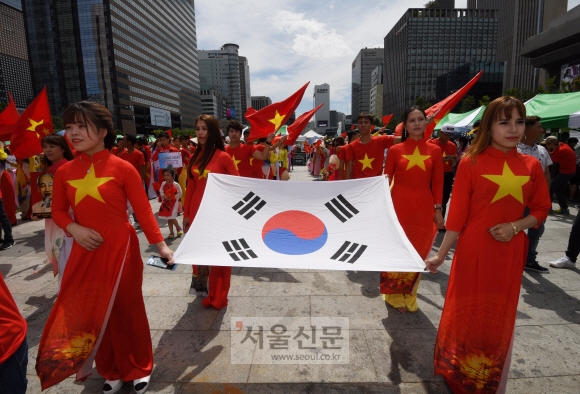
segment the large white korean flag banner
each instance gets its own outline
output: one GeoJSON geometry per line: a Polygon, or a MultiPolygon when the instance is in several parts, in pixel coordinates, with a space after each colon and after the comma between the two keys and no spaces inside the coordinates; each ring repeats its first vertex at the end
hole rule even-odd
{"type": "Polygon", "coordinates": [[[397,219],[393,206],[388,185],[384,177],[379,177],[357,180],[325,182],[281,182],[223,175],[210,174],[204,196],[196,217],[174,256],[176,263],[203,265],[337,270],[418,272],[424,270],[425,264],[406,237],[397,219]]]}

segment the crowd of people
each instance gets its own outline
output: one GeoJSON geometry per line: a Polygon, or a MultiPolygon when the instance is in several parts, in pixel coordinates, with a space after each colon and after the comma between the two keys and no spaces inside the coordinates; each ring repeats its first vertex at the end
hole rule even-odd
{"type": "MultiPolygon", "coordinates": [[[[504,391],[509,367],[522,272],[524,268],[540,272],[547,271],[536,262],[537,249],[548,214],[569,215],[568,201],[577,198],[579,153],[572,151],[577,140],[560,141],[551,135],[544,140],[545,148],[537,144],[544,133],[539,117],[527,117],[521,100],[502,96],[489,104],[480,123],[474,126],[474,139],[456,138],[452,125],[444,125],[436,139],[425,133],[432,119],[420,107],[412,106],[402,115],[403,131],[401,136],[383,135],[385,127],[374,136],[373,115],[359,114],[356,129],[327,143],[304,144],[303,148],[309,156],[309,172],[330,181],[385,176],[390,183],[394,208],[402,228],[431,273],[435,273],[457,241],[435,349],[435,372],[441,374],[454,392],[504,391]],[[438,230],[446,232],[437,254],[428,257],[438,230]],[[561,209],[552,211],[551,195],[555,197],[561,209]],[[469,361],[477,356],[477,366],[469,361]]],[[[51,210],[51,218],[42,218],[31,208],[30,218],[45,221],[45,241],[47,260],[59,276],[60,290],[45,326],[38,352],[36,370],[45,389],[75,373],[82,379],[91,372],[93,361],[105,380],[103,394],[117,393],[125,381],[132,381],[137,394],[147,390],[153,365],[152,346],[142,293],[143,264],[135,228],[128,220],[133,216],[150,244],[156,244],[160,255],[173,265],[173,252],[164,241],[187,232],[198,211],[210,173],[265,179],[288,180],[294,148],[285,145],[285,139],[271,135],[251,143],[240,122],[232,121],[224,135],[215,117],[200,115],[196,120],[196,137],[173,138],[164,131],[153,144],[128,134],[117,142],[111,114],[100,104],[84,101],[69,106],[63,114],[66,136],[50,135],[42,138],[43,151],[38,167],[51,176],[36,181],[51,210]],[[168,221],[169,236],[163,237],[147,197],[152,185],[161,204],[157,217],[168,221]],[[181,167],[153,168],[163,152],[181,154],[181,167]],[[83,343],[66,360],[67,369],[55,364],[55,357],[81,338],[83,343]],[[82,312],[87,299],[94,300],[90,311],[82,312]]],[[[0,383],[26,369],[27,357],[26,324],[0,275],[0,311],[9,335],[0,336],[0,383]]],[[[202,295],[204,307],[221,309],[227,306],[232,267],[213,266],[192,266],[191,293],[202,295]]],[[[385,302],[401,314],[418,311],[417,292],[422,273],[381,272],[376,281],[385,302]]],[[[549,265],[559,268],[573,268],[580,251],[580,222],[576,216],[565,256],[549,265]]],[[[0,218],[4,233],[3,250],[14,244],[9,220],[0,199],[0,218]]],[[[9,393],[23,393],[26,389],[26,373],[19,379],[10,378],[9,393]]],[[[0,160],[6,160],[6,152],[0,146],[0,160]]]]}

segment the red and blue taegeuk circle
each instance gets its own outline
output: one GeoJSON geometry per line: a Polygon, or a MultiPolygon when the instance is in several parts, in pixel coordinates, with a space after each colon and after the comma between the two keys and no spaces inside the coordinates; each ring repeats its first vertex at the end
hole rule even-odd
{"type": "Polygon", "coordinates": [[[323,222],[315,216],[307,212],[295,210],[290,210],[279,213],[271,217],[264,225],[262,231],[262,237],[265,244],[268,248],[280,254],[293,255],[302,255],[312,253],[322,248],[325,244],[328,238],[328,232],[323,222]]]}

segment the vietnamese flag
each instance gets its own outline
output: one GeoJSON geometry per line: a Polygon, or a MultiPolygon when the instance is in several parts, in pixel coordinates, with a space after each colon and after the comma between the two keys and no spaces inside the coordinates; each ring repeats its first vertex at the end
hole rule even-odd
{"type": "Polygon", "coordinates": [[[294,145],[297,139],[308,123],[311,118],[317,110],[321,108],[324,104],[324,103],[311,110],[303,114],[296,119],[294,123],[287,128],[288,132],[288,137],[285,143],[287,145],[294,145]]]}
{"type": "Polygon", "coordinates": [[[250,141],[266,137],[271,133],[275,133],[288,119],[292,115],[299,104],[309,83],[309,82],[289,97],[283,101],[272,104],[263,108],[258,111],[249,107],[244,116],[250,124],[250,134],[247,141],[250,141]]]}
{"type": "Polygon", "coordinates": [[[41,92],[22,114],[14,126],[11,138],[11,152],[18,159],[24,159],[41,153],[43,149],[40,142],[44,136],[53,133],[53,126],[47,94],[45,86],[41,92]]]}
{"type": "MultiPolygon", "coordinates": [[[[454,93],[424,111],[428,115],[434,115],[433,121],[427,125],[425,133],[430,136],[433,132],[435,127],[461,100],[475,84],[480,78],[484,71],[482,70],[465,85],[454,93]]],[[[394,136],[401,136],[403,128],[402,123],[397,126],[394,136]]]]}
{"type": "Polygon", "coordinates": [[[9,140],[13,130],[13,125],[15,125],[19,118],[19,114],[12,96],[8,92],[9,96],[9,102],[6,108],[0,114],[0,140],[9,140]]]}
{"type": "Polygon", "coordinates": [[[394,115],[392,114],[388,115],[386,115],[382,117],[382,120],[383,126],[388,126],[386,125],[390,122],[394,115]]]}

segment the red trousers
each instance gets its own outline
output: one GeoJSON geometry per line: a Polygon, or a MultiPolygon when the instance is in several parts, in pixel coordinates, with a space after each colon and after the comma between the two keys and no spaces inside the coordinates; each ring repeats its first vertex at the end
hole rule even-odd
{"type": "Polygon", "coordinates": [[[151,336],[142,293],[143,267],[137,238],[135,234],[131,239],[131,244],[123,270],[111,314],[95,359],[98,372],[108,380],[118,380],[129,381],[145,377],[150,375],[153,367],[153,358],[151,336]]]}
{"type": "MultiPolygon", "coordinates": [[[[228,299],[227,297],[229,292],[232,267],[218,266],[211,266],[209,271],[208,286],[208,296],[202,300],[202,305],[208,308],[212,307],[218,310],[222,309],[228,305],[228,299]]],[[[197,266],[192,266],[194,275],[198,275],[197,266]]]]}

